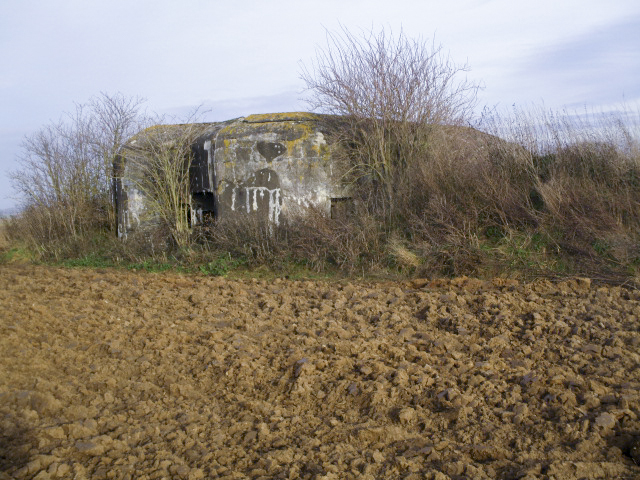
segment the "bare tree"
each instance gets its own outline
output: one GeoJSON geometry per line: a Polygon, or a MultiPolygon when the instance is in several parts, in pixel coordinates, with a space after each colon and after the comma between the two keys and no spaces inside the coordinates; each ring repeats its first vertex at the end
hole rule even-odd
{"type": "MultiPolygon", "coordinates": [[[[145,100],[139,97],[131,97],[118,93],[111,95],[103,93],[90,99],[89,104],[92,120],[92,126],[90,134],[90,139],[94,151],[94,155],[102,161],[104,189],[112,193],[112,175],[113,163],[117,154],[129,139],[139,131],[153,124],[162,123],[162,119],[150,116],[141,110],[145,100]]],[[[108,207],[108,219],[109,225],[115,225],[115,201],[112,197],[108,207]]]]}
{"type": "Polygon", "coordinates": [[[111,227],[115,225],[111,197],[112,166],[115,155],[132,134],[147,122],[147,117],[139,112],[143,101],[137,98],[127,97],[121,94],[111,95],[104,94],[93,98],[86,105],[78,104],[75,109],[60,120],[46,125],[33,134],[25,137],[22,143],[22,154],[19,158],[20,168],[10,173],[14,189],[21,195],[24,211],[38,216],[32,220],[30,229],[38,243],[60,238],[81,236],[98,227],[111,227]]]}
{"type": "Polygon", "coordinates": [[[394,202],[394,183],[414,166],[415,162],[424,160],[423,150],[427,142],[430,129],[435,125],[466,125],[476,103],[478,85],[462,76],[469,66],[455,64],[439,45],[409,38],[401,31],[398,36],[384,30],[356,35],[343,28],[340,32],[326,34],[326,47],[317,51],[310,69],[302,65],[301,76],[311,94],[308,102],[312,109],[324,113],[343,116],[347,126],[344,136],[345,143],[349,145],[350,172],[355,180],[368,183],[373,199],[387,212],[394,202]]]}
{"type": "Polygon", "coordinates": [[[88,225],[100,217],[99,209],[103,202],[101,197],[103,172],[102,165],[92,154],[92,146],[89,141],[91,126],[91,120],[82,106],[77,106],[75,113],[68,115],[68,120],[51,123],[32,135],[25,137],[22,144],[23,154],[19,159],[22,169],[10,173],[14,188],[23,195],[23,204],[48,212],[48,235],[52,237],[66,235],[77,236],[87,232],[88,225]]]}

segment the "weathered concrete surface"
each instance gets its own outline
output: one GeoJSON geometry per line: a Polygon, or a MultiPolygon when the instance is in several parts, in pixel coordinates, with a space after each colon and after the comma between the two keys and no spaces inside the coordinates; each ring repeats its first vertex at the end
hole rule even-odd
{"type": "MultiPolygon", "coordinates": [[[[321,116],[298,112],[254,115],[225,122],[204,125],[204,132],[192,145],[193,158],[190,171],[192,221],[197,222],[208,216],[220,218],[243,214],[256,215],[278,225],[283,215],[296,215],[313,206],[331,213],[331,199],[341,199],[347,196],[347,190],[343,182],[344,170],[331,155],[331,147],[327,141],[321,116]]],[[[115,175],[114,185],[119,235],[123,236],[144,225],[147,200],[134,181],[135,173],[127,159],[125,155],[119,158],[114,167],[115,175]]],[[[181,125],[151,127],[177,131],[181,125]]]]}
{"type": "Polygon", "coordinates": [[[216,139],[214,167],[218,202],[218,212],[220,216],[230,215],[234,212],[256,213],[277,224],[281,214],[295,214],[308,207],[315,206],[330,212],[331,198],[345,196],[345,188],[341,183],[342,171],[336,166],[324,135],[318,126],[318,117],[312,114],[296,113],[294,114],[252,115],[221,130],[216,139]]]}

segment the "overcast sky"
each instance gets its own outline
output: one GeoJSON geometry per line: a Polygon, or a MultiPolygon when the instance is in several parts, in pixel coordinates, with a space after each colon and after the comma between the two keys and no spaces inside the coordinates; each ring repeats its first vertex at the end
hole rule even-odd
{"type": "Polygon", "coordinates": [[[0,210],[15,205],[6,171],[16,169],[22,138],[102,91],[144,97],[151,112],[184,114],[202,103],[209,112],[204,120],[222,120],[254,113],[305,110],[299,62],[310,64],[316,48],[324,46],[326,29],[336,31],[341,25],[353,32],[376,30],[385,27],[412,37],[433,38],[444,46],[455,62],[470,64],[469,78],[484,83],[479,104],[493,106],[543,104],[550,109],[613,108],[625,101],[636,108],[640,103],[640,0],[369,0],[0,0],[0,210]]]}

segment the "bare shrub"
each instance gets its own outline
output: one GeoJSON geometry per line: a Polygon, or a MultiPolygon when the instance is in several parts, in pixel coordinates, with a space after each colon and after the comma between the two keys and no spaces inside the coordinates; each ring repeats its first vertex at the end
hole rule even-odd
{"type": "Polygon", "coordinates": [[[441,46],[421,40],[410,39],[401,32],[396,36],[384,30],[358,36],[343,28],[339,33],[327,33],[327,47],[317,52],[311,68],[303,67],[301,76],[311,94],[309,102],[312,109],[343,117],[343,135],[344,152],[350,165],[350,179],[357,183],[371,208],[389,218],[397,211],[397,202],[400,195],[398,187],[406,181],[406,176],[415,164],[425,161],[424,150],[434,125],[461,125],[466,123],[475,104],[478,85],[460,77],[469,67],[456,65],[443,51],[441,46]]]}
{"type": "Polygon", "coordinates": [[[147,221],[155,223],[160,230],[165,230],[173,243],[179,248],[187,246],[190,242],[191,230],[191,209],[190,172],[193,155],[192,146],[195,140],[209,128],[209,124],[201,124],[190,122],[177,125],[156,125],[141,132],[130,142],[126,144],[122,153],[128,163],[129,179],[145,198],[147,221]]]}
{"type": "Polygon", "coordinates": [[[255,266],[263,264],[267,265],[277,263],[281,256],[282,250],[286,248],[286,233],[284,228],[276,227],[267,220],[254,215],[240,213],[231,217],[221,219],[212,224],[199,228],[203,235],[202,239],[215,251],[227,252],[232,256],[246,258],[250,266],[255,266]]]}
{"type": "Polygon", "coordinates": [[[357,196],[379,222],[377,233],[381,238],[378,248],[387,253],[370,256],[379,264],[393,264],[407,270],[457,273],[474,271],[474,264],[480,256],[479,245],[483,231],[494,228],[504,233],[513,228],[535,228],[539,220],[536,192],[538,181],[530,153],[523,146],[468,127],[479,86],[463,77],[468,67],[455,65],[439,46],[409,39],[402,32],[398,37],[384,31],[357,36],[343,29],[339,34],[327,33],[327,48],[319,51],[311,69],[304,69],[302,75],[312,95],[309,105],[323,112],[340,115],[334,131],[341,147],[340,155],[348,162],[350,178],[357,196]]]}
{"type": "Polygon", "coordinates": [[[379,220],[364,210],[350,218],[338,220],[328,218],[324,212],[312,209],[304,218],[300,218],[288,226],[290,247],[296,258],[306,261],[317,270],[322,270],[326,264],[337,267],[348,273],[352,273],[381,265],[384,260],[384,250],[381,226],[379,220]]]}
{"type": "Polygon", "coordinates": [[[291,262],[303,264],[317,271],[323,271],[329,268],[337,268],[347,273],[357,272],[381,265],[384,260],[384,251],[379,222],[372,216],[365,213],[350,221],[330,219],[322,210],[312,208],[303,216],[282,219],[278,226],[253,215],[238,215],[218,220],[213,224],[201,229],[202,235],[200,239],[211,251],[227,253],[233,257],[246,259],[249,266],[267,265],[277,269],[282,265],[291,262]]]}

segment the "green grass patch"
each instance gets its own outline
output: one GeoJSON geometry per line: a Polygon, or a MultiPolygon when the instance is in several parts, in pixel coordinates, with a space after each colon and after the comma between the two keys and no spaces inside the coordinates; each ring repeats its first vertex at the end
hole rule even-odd
{"type": "Polygon", "coordinates": [[[31,251],[27,248],[15,246],[0,252],[0,263],[25,262],[35,262],[35,257],[31,251]]]}
{"type": "Polygon", "coordinates": [[[60,262],[63,266],[70,267],[104,268],[117,266],[113,259],[99,255],[98,253],[90,253],[86,255],[78,258],[71,258],[65,259],[60,262]]]}
{"type": "Polygon", "coordinates": [[[173,263],[166,261],[162,261],[151,259],[146,259],[140,262],[124,263],[125,268],[132,271],[143,271],[157,273],[171,271],[187,272],[190,270],[182,265],[173,263]]]}
{"type": "Polygon", "coordinates": [[[231,255],[221,255],[206,263],[198,266],[199,271],[205,275],[214,276],[225,276],[231,272],[240,268],[247,266],[247,260],[244,258],[232,258],[231,255]]]}

